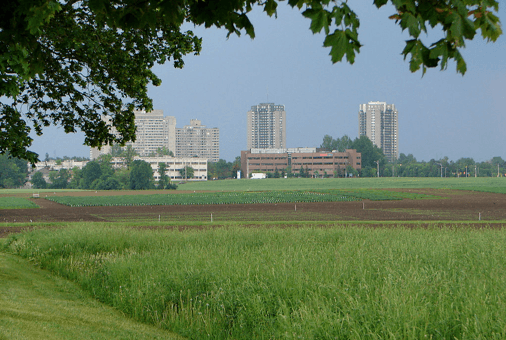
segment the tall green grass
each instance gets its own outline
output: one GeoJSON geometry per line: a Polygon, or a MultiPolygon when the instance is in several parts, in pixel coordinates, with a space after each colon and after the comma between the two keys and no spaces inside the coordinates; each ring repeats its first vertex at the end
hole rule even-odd
{"type": "Polygon", "coordinates": [[[38,340],[42,339],[61,340],[129,340],[152,340],[157,339],[174,340],[182,338],[162,329],[136,322],[114,309],[99,303],[73,283],[61,278],[57,278],[50,273],[33,267],[29,261],[4,253],[0,253],[0,340],[38,340]]]}
{"type": "Polygon", "coordinates": [[[478,230],[436,227],[427,229],[343,227],[259,228],[234,227],[197,231],[152,231],[128,229],[96,224],[82,224],[57,230],[41,230],[10,236],[4,249],[29,259],[42,267],[76,281],[98,299],[141,321],[152,323],[193,339],[461,339],[502,339],[506,337],[506,279],[505,231],[488,229],[478,230]]]}

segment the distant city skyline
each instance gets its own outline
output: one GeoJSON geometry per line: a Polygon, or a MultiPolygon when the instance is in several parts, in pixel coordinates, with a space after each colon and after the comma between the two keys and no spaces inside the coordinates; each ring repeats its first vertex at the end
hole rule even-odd
{"type": "MultiPolygon", "coordinates": [[[[182,128],[176,128],[176,118],[173,116],[165,116],[163,110],[156,109],[149,112],[143,111],[134,111],[135,117],[135,123],[137,131],[136,136],[136,141],[126,143],[126,147],[131,146],[140,157],[148,157],[157,154],[159,149],[165,149],[171,152],[176,158],[193,157],[204,158],[214,162],[219,161],[219,155],[220,137],[219,128],[207,128],[199,119],[190,119],[190,125],[186,125],[182,128]]],[[[112,153],[112,148],[109,144],[100,149],[90,148],[89,157],[92,161],[102,155],[112,153]]],[[[107,117],[103,117],[104,121],[108,122],[107,117]]]]}
{"type": "MultiPolygon", "coordinates": [[[[452,161],[467,156],[477,161],[485,161],[497,156],[505,159],[504,132],[506,128],[506,115],[503,104],[506,98],[506,38],[504,34],[494,43],[487,43],[478,35],[461,50],[469,71],[463,76],[456,74],[454,63],[450,63],[447,70],[429,69],[423,78],[421,72],[411,73],[401,54],[408,36],[388,17],[395,13],[390,5],[379,10],[369,3],[356,2],[353,6],[362,22],[359,31],[362,48],[353,66],[343,62],[332,65],[328,54],[330,49],[322,47],[323,35],[310,33],[308,20],[284,4],[278,5],[278,19],[269,18],[259,10],[251,14],[251,20],[255,26],[256,38],[227,36],[224,30],[187,27],[203,38],[203,49],[199,56],[185,56],[185,68],[176,70],[169,64],[156,66],[153,70],[163,81],[162,86],[149,88],[149,95],[153,98],[154,108],[164,110],[165,114],[185,122],[196,116],[207,124],[220,128],[220,157],[232,162],[245,146],[246,124],[244,120],[245,112],[251,104],[269,102],[282,103],[288,115],[286,147],[304,147],[319,146],[327,133],[335,138],[347,135],[351,138],[358,137],[357,124],[357,105],[374,99],[394,104],[400,113],[399,122],[401,138],[398,153],[413,154],[418,161],[449,157],[452,161]]],[[[32,135],[34,142],[32,149],[43,159],[46,152],[51,156],[89,156],[89,148],[82,145],[85,136],[81,133],[65,135],[61,129],[45,128],[43,137],[32,135]]],[[[436,29],[430,31],[427,40],[436,40],[441,33],[436,29]]],[[[499,17],[506,21],[506,6],[500,6],[499,17]]]]}

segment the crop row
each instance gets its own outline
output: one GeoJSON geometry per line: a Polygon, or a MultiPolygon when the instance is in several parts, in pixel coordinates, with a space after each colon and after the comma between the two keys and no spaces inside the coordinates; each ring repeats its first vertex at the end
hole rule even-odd
{"type": "Polygon", "coordinates": [[[0,209],[21,209],[34,208],[38,208],[38,206],[34,203],[24,198],[16,197],[0,197],[0,209]]]}
{"type": "Polygon", "coordinates": [[[320,190],[315,192],[311,191],[273,191],[251,192],[229,192],[207,193],[172,194],[110,196],[85,196],[81,197],[77,196],[67,196],[46,198],[58,203],[73,207],[92,206],[114,206],[189,205],[230,204],[282,203],[317,202],[337,202],[356,201],[364,199],[377,200],[387,200],[409,198],[422,198],[419,196],[428,197],[425,195],[400,193],[387,191],[369,190],[358,190],[354,191],[340,190],[320,190]]]}
{"type": "Polygon", "coordinates": [[[309,202],[325,202],[348,201],[359,200],[355,197],[347,196],[341,196],[325,193],[318,193],[298,191],[275,191],[273,192],[225,192],[217,193],[177,194],[163,195],[165,194],[149,195],[108,196],[90,197],[55,197],[47,198],[53,201],[73,207],[88,206],[112,206],[157,205],[198,205],[221,204],[245,204],[268,203],[286,203],[309,202]]]}
{"type": "Polygon", "coordinates": [[[375,201],[393,200],[412,199],[425,199],[429,198],[433,199],[440,198],[439,196],[428,195],[424,194],[408,192],[401,192],[385,190],[366,189],[344,190],[340,190],[330,189],[328,190],[320,190],[317,192],[326,193],[331,193],[345,195],[349,197],[354,197],[360,200],[364,200],[365,199],[375,201]]]}

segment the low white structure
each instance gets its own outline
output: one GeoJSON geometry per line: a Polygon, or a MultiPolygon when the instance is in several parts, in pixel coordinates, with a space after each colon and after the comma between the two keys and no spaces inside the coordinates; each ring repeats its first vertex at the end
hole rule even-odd
{"type": "MultiPolygon", "coordinates": [[[[133,160],[141,160],[150,164],[153,170],[155,182],[159,180],[160,176],[158,171],[160,163],[165,163],[167,168],[166,175],[172,180],[186,180],[181,175],[179,170],[189,166],[194,169],[194,176],[191,178],[187,178],[188,181],[205,181],[208,177],[208,159],[191,157],[192,158],[177,158],[169,156],[159,157],[143,157],[135,156],[133,160]]],[[[125,167],[125,160],[121,157],[114,157],[111,162],[114,168],[125,167]]]]}
{"type": "Polygon", "coordinates": [[[43,161],[35,163],[35,167],[34,172],[39,171],[43,169],[48,169],[52,171],[58,171],[62,169],[72,170],[72,169],[76,167],[80,169],[81,169],[89,162],[87,161],[64,160],[60,160],[56,161],[54,160],[51,160],[47,161],[43,161]]]}
{"type": "Polygon", "coordinates": [[[251,179],[263,179],[267,178],[267,175],[264,173],[252,173],[251,175],[251,179]]]}

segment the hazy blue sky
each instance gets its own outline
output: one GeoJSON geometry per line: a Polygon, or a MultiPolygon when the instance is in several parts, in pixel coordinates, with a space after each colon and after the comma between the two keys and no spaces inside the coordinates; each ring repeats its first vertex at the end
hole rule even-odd
{"type": "MultiPolygon", "coordinates": [[[[361,19],[360,40],[363,46],[353,66],[345,62],[331,64],[328,48],[323,48],[323,35],[313,35],[309,29],[310,21],[284,3],[278,7],[278,19],[270,18],[258,10],[250,16],[257,32],[254,41],[246,36],[226,38],[225,30],[197,28],[193,30],[204,39],[202,55],[186,57],[184,69],[174,69],[170,63],[156,67],[155,71],[163,80],[162,86],[150,88],[149,94],[154,99],[154,108],[163,110],[165,115],[176,116],[178,128],[189,124],[190,119],[200,119],[205,126],[220,128],[220,157],[230,162],[246,148],[246,114],[252,105],[267,102],[285,105],[287,121],[287,147],[318,147],[327,133],[335,138],[347,135],[353,138],[358,137],[358,114],[359,104],[371,101],[382,101],[395,104],[399,114],[399,149],[401,153],[411,153],[419,160],[437,159],[447,156],[453,161],[461,157],[471,157],[478,161],[484,161],[496,156],[506,157],[506,38],[503,34],[496,43],[486,43],[478,36],[462,51],[469,69],[464,77],[456,73],[455,64],[451,63],[446,71],[430,68],[423,78],[421,72],[410,73],[408,61],[404,61],[401,52],[408,37],[388,16],[395,13],[391,7],[377,9],[372,5],[357,1],[351,4],[361,19]]],[[[47,151],[51,156],[89,156],[89,148],[82,145],[84,138],[82,134],[65,135],[60,129],[47,129],[44,137],[36,137],[32,148],[42,159],[47,151]]],[[[503,5],[499,14],[505,30],[506,10],[503,5]]],[[[433,43],[441,33],[436,30],[426,38],[433,43]]]]}

